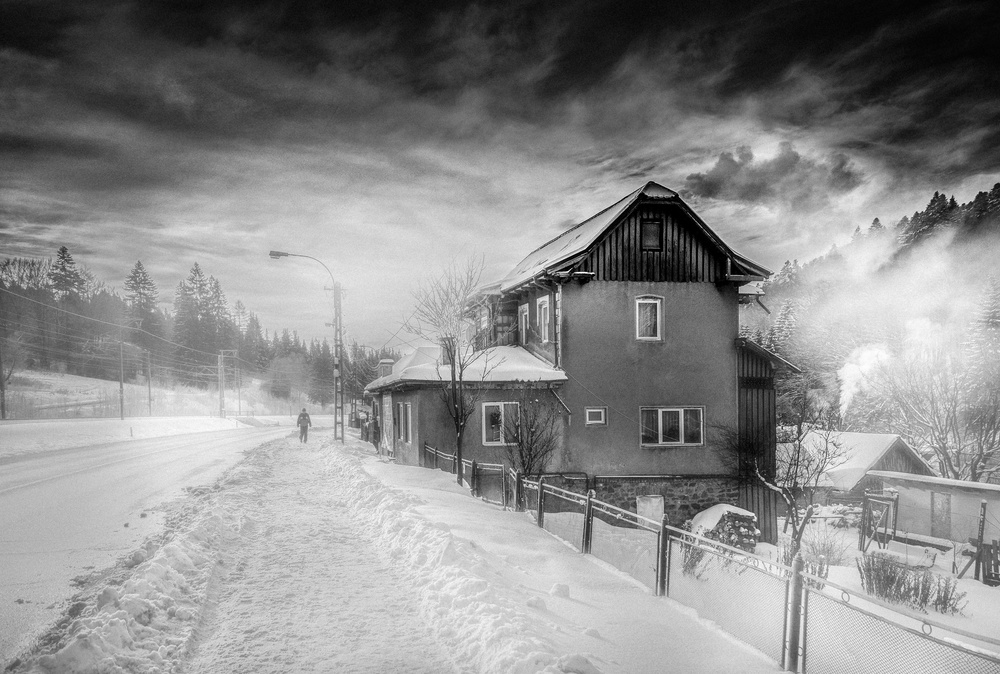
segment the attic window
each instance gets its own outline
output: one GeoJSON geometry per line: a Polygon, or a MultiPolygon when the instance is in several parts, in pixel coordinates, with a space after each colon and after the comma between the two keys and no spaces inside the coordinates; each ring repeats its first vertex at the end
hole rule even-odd
{"type": "Polygon", "coordinates": [[[641,250],[646,251],[659,251],[663,250],[663,235],[664,225],[662,219],[658,218],[644,218],[640,221],[641,237],[641,250]]]}

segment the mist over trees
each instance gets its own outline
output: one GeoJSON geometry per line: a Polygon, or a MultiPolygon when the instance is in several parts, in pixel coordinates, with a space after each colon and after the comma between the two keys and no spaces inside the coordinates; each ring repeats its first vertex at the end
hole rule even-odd
{"type": "Polygon", "coordinates": [[[808,429],[898,433],[919,451],[942,476],[977,481],[1000,480],[1000,286],[994,253],[1000,249],[1000,188],[999,184],[964,204],[936,192],[925,209],[886,226],[877,216],[867,228],[857,228],[851,240],[810,261],[789,260],[764,286],[764,302],[771,314],[752,304],[743,307],[742,333],[801,367],[803,374],[783,376],[778,383],[779,442],[796,443],[808,429]]]}
{"type": "MultiPolygon", "coordinates": [[[[333,401],[335,363],[331,345],[325,340],[306,343],[296,333],[285,330],[267,333],[256,314],[238,300],[231,308],[221,282],[194,262],[187,277],[174,288],[171,306],[164,306],[162,292],[140,259],[122,279],[122,291],[107,288],[62,245],[51,259],[6,258],[0,261],[0,337],[3,349],[3,375],[7,380],[21,369],[49,370],[117,381],[122,368],[128,381],[149,375],[155,379],[201,387],[214,386],[218,379],[219,352],[226,351],[226,379],[233,381],[237,364],[243,376],[258,376],[271,395],[284,399],[300,393],[324,407],[333,401]]],[[[391,348],[368,352],[358,346],[345,353],[344,391],[358,395],[373,377],[379,357],[399,357],[391,348]]]]}

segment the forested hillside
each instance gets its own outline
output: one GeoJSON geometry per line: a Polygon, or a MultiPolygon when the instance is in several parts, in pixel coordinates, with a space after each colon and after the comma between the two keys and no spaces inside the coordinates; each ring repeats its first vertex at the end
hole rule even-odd
{"type": "MultiPolygon", "coordinates": [[[[139,260],[123,278],[121,291],[108,287],[62,246],[53,259],[6,258],[0,261],[0,359],[5,383],[20,369],[53,371],[117,381],[123,371],[126,382],[144,378],[202,387],[217,386],[221,361],[227,383],[235,382],[236,375],[262,377],[265,389],[274,397],[287,398],[294,392],[307,394],[311,401],[324,407],[333,401],[334,360],[331,346],[326,340],[305,342],[294,331],[265,331],[257,316],[238,300],[230,307],[221,283],[195,263],[188,276],[174,288],[171,309],[164,308],[159,287],[139,260]]],[[[345,393],[359,391],[372,379],[380,357],[398,357],[392,350],[368,350],[355,344],[345,347],[344,380],[345,393]]]]}
{"type": "Polygon", "coordinates": [[[748,305],[743,312],[742,331],[801,367],[804,374],[782,378],[779,400],[783,439],[794,441],[808,428],[899,433],[926,455],[943,476],[982,481],[1000,478],[1000,279],[996,257],[1000,249],[1000,187],[1000,183],[966,204],[958,204],[955,199],[936,192],[925,208],[886,227],[877,217],[866,230],[857,228],[851,241],[807,262],[789,261],[764,286],[766,311],[758,305],[748,305]]]}

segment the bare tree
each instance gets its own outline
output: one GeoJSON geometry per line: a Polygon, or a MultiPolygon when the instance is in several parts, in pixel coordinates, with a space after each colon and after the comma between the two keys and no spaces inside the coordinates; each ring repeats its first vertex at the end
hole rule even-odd
{"type": "Polygon", "coordinates": [[[891,431],[898,433],[916,446],[932,449],[941,475],[948,478],[981,482],[1000,469],[1000,390],[997,383],[977,377],[959,355],[939,349],[916,354],[901,355],[875,372],[870,381],[874,395],[891,431]]]}
{"type": "Polygon", "coordinates": [[[478,294],[484,262],[482,258],[468,260],[463,264],[453,264],[439,276],[422,284],[414,294],[417,305],[413,315],[404,326],[409,333],[428,341],[436,342],[441,348],[441,360],[438,370],[442,380],[441,397],[454,426],[456,449],[456,470],[458,483],[462,485],[463,477],[462,457],[466,427],[482,395],[482,382],[499,362],[489,362],[488,352],[475,350],[472,342],[473,326],[471,311],[478,294]]]}
{"type": "Polygon", "coordinates": [[[828,427],[817,426],[798,438],[783,438],[790,441],[783,442],[782,434],[779,430],[779,441],[776,459],[776,480],[784,486],[792,494],[796,506],[800,497],[804,497],[807,504],[813,503],[823,478],[829,470],[843,464],[847,459],[847,451],[838,437],[838,432],[828,427]]]}
{"type": "Polygon", "coordinates": [[[517,413],[502,415],[502,426],[505,443],[497,449],[498,456],[502,461],[523,474],[533,475],[545,472],[553,455],[558,448],[561,437],[561,409],[555,403],[546,389],[536,389],[526,384],[519,388],[517,396],[513,403],[517,405],[517,413]]]}

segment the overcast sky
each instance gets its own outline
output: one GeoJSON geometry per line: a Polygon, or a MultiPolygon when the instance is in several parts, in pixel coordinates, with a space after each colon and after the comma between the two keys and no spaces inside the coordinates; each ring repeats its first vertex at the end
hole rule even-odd
{"type": "Polygon", "coordinates": [[[770,268],[824,252],[878,215],[886,224],[925,206],[934,189],[967,201],[1000,180],[1000,25],[993,2],[716,2],[538,1],[482,3],[391,1],[374,10],[365,3],[261,0],[170,1],[0,0],[0,256],[50,257],[61,244],[109,285],[119,286],[136,260],[141,259],[167,301],[195,261],[221,281],[231,303],[240,298],[270,328],[290,327],[309,337],[329,335],[328,276],[311,260],[268,260],[270,248],[312,255],[324,261],[345,287],[344,320],[349,337],[378,347],[387,341],[412,309],[415,282],[477,252],[487,256],[486,277],[499,277],[542,242],[652,179],[678,191],[732,247],[770,268]]]}

